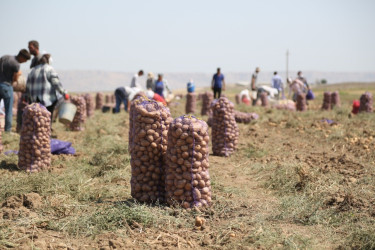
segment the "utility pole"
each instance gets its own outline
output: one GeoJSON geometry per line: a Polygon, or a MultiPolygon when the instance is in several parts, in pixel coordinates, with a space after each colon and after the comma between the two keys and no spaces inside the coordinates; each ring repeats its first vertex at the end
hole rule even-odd
{"type": "Polygon", "coordinates": [[[288,79],[288,63],[289,55],[289,51],[287,48],[286,57],[286,83],[288,79]]]}

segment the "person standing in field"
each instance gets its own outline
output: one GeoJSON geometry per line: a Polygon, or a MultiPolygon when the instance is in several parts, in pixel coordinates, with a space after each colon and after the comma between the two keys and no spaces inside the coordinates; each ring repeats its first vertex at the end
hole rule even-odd
{"type": "Polygon", "coordinates": [[[221,69],[219,68],[217,68],[217,73],[213,75],[213,78],[211,83],[211,87],[214,93],[214,98],[215,100],[217,95],[219,99],[221,96],[222,89],[224,92],[225,90],[225,83],[224,76],[221,72],[221,69]]]}
{"type": "Polygon", "coordinates": [[[149,72],[147,76],[146,85],[146,89],[149,90],[155,91],[155,83],[154,74],[151,72],[149,72]]]}
{"type": "Polygon", "coordinates": [[[252,106],[254,106],[256,105],[257,97],[257,86],[256,86],[258,74],[260,71],[259,67],[256,67],[255,71],[252,75],[250,84],[250,88],[252,92],[252,106]]]}
{"type": "Polygon", "coordinates": [[[29,40],[28,47],[31,55],[33,55],[33,59],[31,60],[30,69],[38,65],[39,60],[41,59],[42,55],[39,51],[39,45],[38,41],[34,40],[31,40],[30,42],[29,40]]]}
{"type": "Polygon", "coordinates": [[[285,98],[284,91],[284,87],[282,79],[275,70],[272,80],[271,87],[276,89],[278,90],[277,99],[281,98],[280,97],[280,92],[282,95],[283,100],[285,98]]]}
{"type": "Polygon", "coordinates": [[[307,93],[306,88],[304,84],[301,80],[297,78],[298,79],[293,80],[289,77],[287,80],[287,81],[289,85],[289,91],[288,98],[290,98],[292,91],[293,93],[292,99],[295,103],[297,99],[297,95],[300,93],[307,93]]]}
{"type": "Polygon", "coordinates": [[[297,75],[297,79],[303,82],[306,88],[309,89],[310,89],[310,88],[305,77],[303,76],[301,71],[298,71],[297,75]]]}
{"type": "Polygon", "coordinates": [[[12,83],[17,81],[22,74],[20,70],[20,64],[26,62],[31,58],[30,53],[25,49],[19,51],[18,56],[5,55],[0,58],[0,102],[3,98],[5,109],[5,131],[9,132],[11,131],[13,114],[12,110],[13,104],[13,88],[12,83]]]}
{"type": "Polygon", "coordinates": [[[136,74],[134,75],[131,81],[131,86],[129,87],[133,88],[135,87],[141,89],[142,89],[142,88],[139,82],[139,77],[140,77],[144,74],[143,70],[141,70],[136,74]]]}
{"type": "Polygon", "coordinates": [[[37,65],[33,67],[28,76],[26,86],[26,95],[29,103],[40,103],[46,107],[51,114],[51,123],[56,104],[58,101],[57,92],[64,97],[65,101],[69,99],[69,96],[67,92],[63,87],[56,72],[53,67],[49,65],[50,54],[43,54],[39,61],[37,65]]]}
{"type": "Polygon", "coordinates": [[[155,83],[155,91],[153,91],[165,99],[164,94],[164,90],[165,86],[163,85],[165,85],[163,81],[163,76],[162,74],[158,74],[158,77],[155,83]]]}

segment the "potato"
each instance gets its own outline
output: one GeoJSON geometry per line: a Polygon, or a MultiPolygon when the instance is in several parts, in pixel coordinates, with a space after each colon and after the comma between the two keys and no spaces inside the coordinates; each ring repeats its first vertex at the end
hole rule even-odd
{"type": "MultiPolygon", "coordinates": [[[[162,202],[165,200],[165,186],[167,182],[171,186],[176,179],[174,174],[165,175],[165,164],[164,157],[167,147],[167,132],[171,119],[168,119],[170,115],[169,109],[158,103],[147,99],[143,96],[138,96],[131,102],[129,118],[130,123],[129,136],[129,151],[131,155],[131,196],[141,202],[155,202],[158,200],[162,202]],[[139,191],[138,185],[143,187],[139,191]]],[[[181,191],[177,193],[181,196],[186,181],[179,184],[181,191]]],[[[173,160],[177,161],[177,158],[173,160]]],[[[171,195],[175,195],[173,192],[171,195]]]]}
{"type": "MultiPolygon", "coordinates": [[[[223,156],[228,156],[233,153],[237,146],[238,139],[239,135],[239,130],[235,120],[233,111],[235,106],[225,97],[221,97],[213,102],[211,106],[212,110],[212,147],[214,155],[223,156]]],[[[200,153],[204,153],[205,149],[204,151],[200,153]]]]}
{"type": "MultiPolygon", "coordinates": [[[[206,201],[202,202],[201,196],[203,188],[206,188],[205,191],[210,190],[209,174],[206,166],[208,166],[208,149],[204,153],[200,152],[203,148],[207,149],[208,145],[204,138],[208,138],[208,131],[206,123],[192,116],[181,116],[173,121],[168,130],[168,147],[166,155],[166,180],[165,184],[166,192],[166,199],[169,205],[179,204],[184,208],[191,208],[195,206],[209,206],[210,202],[206,201]]],[[[211,193],[204,193],[207,200],[211,193]]]]}
{"type": "Polygon", "coordinates": [[[33,103],[33,104],[26,106],[23,112],[22,123],[22,127],[20,131],[20,138],[18,160],[18,164],[19,168],[31,173],[37,172],[46,169],[50,168],[51,162],[50,135],[51,127],[50,112],[45,107],[38,103],[33,103]]]}

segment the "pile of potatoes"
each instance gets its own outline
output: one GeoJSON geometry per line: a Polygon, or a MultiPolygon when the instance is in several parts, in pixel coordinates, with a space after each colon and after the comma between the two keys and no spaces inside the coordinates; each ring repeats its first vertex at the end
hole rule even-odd
{"type": "Polygon", "coordinates": [[[50,126],[51,122],[50,118],[51,114],[45,107],[38,103],[34,103],[24,108],[22,126],[20,136],[18,167],[29,172],[37,172],[51,167],[51,155],[50,140],[51,128],[50,126]]]}
{"type": "Polygon", "coordinates": [[[84,95],[84,96],[86,103],[86,111],[87,117],[91,117],[94,113],[95,108],[95,104],[93,98],[91,94],[88,93],[84,95]]]}
{"type": "Polygon", "coordinates": [[[146,100],[137,103],[132,107],[131,130],[132,135],[129,139],[129,146],[131,157],[131,193],[132,197],[141,202],[154,202],[158,201],[165,202],[165,176],[164,172],[165,166],[165,162],[164,158],[167,150],[168,134],[169,125],[173,120],[171,117],[169,109],[161,103],[151,100],[146,100]]]}
{"type": "Polygon", "coordinates": [[[268,106],[268,96],[267,92],[263,92],[260,94],[261,106],[266,107],[268,106]]]}
{"type": "Polygon", "coordinates": [[[247,113],[234,110],[234,116],[237,123],[242,123],[247,124],[251,122],[253,120],[257,120],[259,117],[259,115],[255,113],[247,113]]]}
{"type": "Polygon", "coordinates": [[[329,92],[324,92],[323,99],[322,110],[330,110],[331,108],[331,93],[329,92]]]}
{"type": "Polygon", "coordinates": [[[297,93],[296,107],[297,111],[306,111],[307,109],[306,96],[307,95],[302,92],[298,92],[300,93],[297,93]]]}
{"type": "Polygon", "coordinates": [[[212,147],[214,156],[215,155],[228,157],[237,147],[239,135],[239,129],[236,122],[234,115],[234,104],[225,97],[222,97],[213,101],[211,106],[212,110],[212,147]]]}
{"type": "Polygon", "coordinates": [[[96,96],[96,105],[95,109],[97,110],[101,110],[104,102],[104,94],[100,93],[97,93],[96,96]]]}
{"type": "Polygon", "coordinates": [[[84,97],[80,96],[76,96],[71,98],[71,102],[77,107],[76,113],[70,125],[70,129],[73,131],[83,131],[84,129],[84,124],[86,120],[86,102],[84,97]]]}
{"type": "Polygon", "coordinates": [[[335,106],[340,107],[341,105],[340,97],[338,91],[335,91],[331,93],[331,108],[334,108],[335,106]]]}
{"type": "Polygon", "coordinates": [[[190,113],[195,113],[196,109],[196,101],[197,97],[195,93],[188,93],[186,97],[186,103],[185,110],[187,114],[190,113]]]}
{"type": "Polygon", "coordinates": [[[184,208],[201,207],[209,206],[211,202],[211,189],[209,171],[208,172],[209,164],[208,156],[209,152],[208,144],[209,142],[208,127],[205,122],[194,117],[185,115],[175,119],[169,128],[168,135],[168,147],[166,157],[165,182],[166,196],[167,203],[171,205],[180,205],[184,208]]]}
{"type": "Polygon", "coordinates": [[[202,96],[202,104],[201,115],[209,115],[210,110],[212,101],[213,101],[214,97],[212,93],[210,92],[205,92],[202,96]]]}
{"type": "Polygon", "coordinates": [[[359,112],[373,112],[373,98],[371,93],[369,92],[365,92],[365,93],[361,95],[360,99],[360,103],[359,112]]]}

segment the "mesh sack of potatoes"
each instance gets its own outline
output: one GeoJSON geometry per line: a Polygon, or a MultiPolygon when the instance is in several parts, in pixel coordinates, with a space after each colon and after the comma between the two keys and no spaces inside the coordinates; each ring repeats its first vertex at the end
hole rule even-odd
{"type": "Polygon", "coordinates": [[[100,110],[102,107],[104,103],[104,94],[100,93],[97,93],[96,96],[96,105],[95,109],[98,110],[100,110]]]}
{"type": "Polygon", "coordinates": [[[295,111],[296,109],[296,105],[292,100],[288,100],[287,99],[283,100],[278,100],[277,103],[274,104],[273,107],[280,110],[286,110],[295,111]]]}
{"type": "Polygon", "coordinates": [[[20,140],[18,158],[18,167],[29,172],[36,172],[50,168],[51,164],[50,136],[51,130],[50,124],[51,124],[50,118],[51,114],[44,106],[38,103],[34,103],[24,108],[22,118],[22,127],[20,133],[20,140]]]}
{"type": "Polygon", "coordinates": [[[360,99],[360,103],[359,112],[373,112],[373,98],[371,93],[369,92],[365,92],[365,93],[361,95],[360,99]]]}
{"type": "Polygon", "coordinates": [[[240,94],[236,94],[235,97],[236,104],[240,104],[241,100],[240,99],[240,94]]]}
{"type": "Polygon", "coordinates": [[[111,99],[110,95],[105,95],[105,104],[109,104],[110,103],[111,99]]]}
{"type": "Polygon", "coordinates": [[[330,110],[331,108],[331,93],[329,92],[324,92],[323,99],[322,110],[330,110]]]}
{"type": "Polygon", "coordinates": [[[195,113],[196,109],[196,97],[197,97],[195,93],[188,93],[186,97],[186,102],[185,111],[187,114],[190,113],[195,113]]]}
{"type": "Polygon", "coordinates": [[[331,93],[331,108],[334,108],[335,106],[340,107],[341,105],[340,97],[338,91],[335,91],[331,93]]]}
{"type": "Polygon", "coordinates": [[[265,92],[263,92],[260,94],[261,106],[266,107],[268,106],[268,94],[265,92]]]}
{"type": "Polygon", "coordinates": [[[134,125],[133,119],[136,105],[137,105],[142,102],[147,100],[149,99],[142,95],[136,95],[130,103],[129,112],[129,137],[128,150],[131,154],[134,147],[132,147],[133,143],[133,134],[134,136],[133,123],[134,125]]]}
{"type": "Polygon", "coordinates": [[[205,207],[210,205],[211,201],[211,189],[209,171],[209,162],[208,158],[209,150],[208,145],[209,141],[208,128],[207,123],[192,116],[185,115],[175,119],[169,127],[168,136],[168,147],[166,157],[165,182],[166,196],[167,203],[171,205],[180,205],[185,208],[200,207],[205,207]]]}
{"type": "Polygon", "coordinates": [[[164,171],[165,167],[165,163],[164,159],[167,148],[167,144],[169,124],[174,120],[171,117],[169,109],[161,103],[151,100],[146,100],[134,105],[132,113],[132,135],[129,143],[131,158],[131,193],[132,197],[141,202],[147,202],[149,203],[158,201],[165,202],[165,176],[164,171]]]}
{"type": "Polygon", "coordinates": [[[71,101],[77,108],[75,115],[72,122],[70,124],[70,129],[73,131],[83,131],[84,129],[84,122],[85,124],[87,114],[86,109],[86,102],[84,97],[80,96],[76,96],[71,98],[71,101]]]}
{"type": "Polygon", "coordinates": [[[212,147],[214,155],[223,156],[228,156],[234,152],[237,147],[239,134],[239,129],[235,120],[234,113],[234,104],[225,97],[221,97],[221,98],[214,100],[211,106],[212,108],[212,147]]]}
{"type": "Polygon", "coordinates": [[[91,94],[88,93],[83,96],[85,98],[86,104],[86,111],[87,117],[91,117],[94,114],[95,106],[94,100],[91,94]]]}
{"type": "Polygon", "coordinates": [[[297,111],[305,111],[307,110],[306,95],[302,92],[298,92],[300,93],[297,93],[296,107],[297,111]]]}
{"type": "Polygon", "coordinates": [[[257,120],[259,117],[259,115],[255,113],[250,113],[242,112],[235,110],[234,111],[234,116],[237,123],[242,123],[247,124],[251,122],[253,120],[257,120]]]}
{"type": "Polygon", "coordinates": [[[202,96],[202,104],[201,115],[209,115],[210,107],[211,109],[211,104],[214,98],[213,94],[210,92],[205,92],[202,96]]]}
{"type": "Polygon", "coordinates": [[[203,100],[202,99],[203,93],[199,93],[197,97],[197,101],[203,100]]]}

